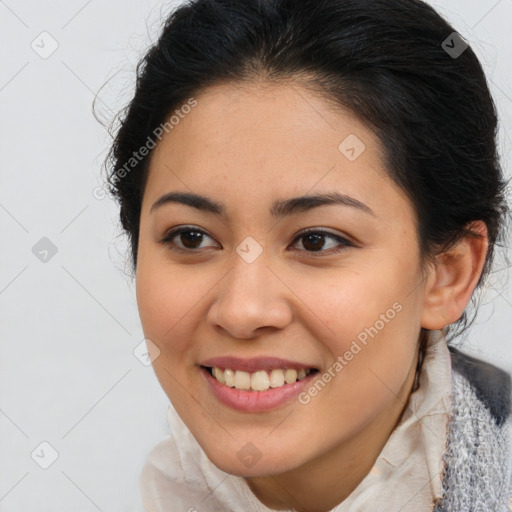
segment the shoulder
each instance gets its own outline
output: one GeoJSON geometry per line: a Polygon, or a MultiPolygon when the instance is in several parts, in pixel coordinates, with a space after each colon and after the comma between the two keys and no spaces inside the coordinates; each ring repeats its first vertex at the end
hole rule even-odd
{"type": "Polygon", "coordinates": [[[449,346],[452,371],[452,401],[446,448],[444,455],[443,498],[434,508],[434,512],[458,512],[462,510],[481,510],[506,511],[511,485],[512,466],[510,438],[511,378],[509,374],[496,366],[466,354],[455,348],[449,346]]]}
{"type": "Polygon", "coordinates": [[[453,370],[462,375],[471,383],[476,395],[491,413],[498,426],[500,426],[506,421],[510,414],[511,410],[511,398],[512,386],[510,374],[494,365],[477,358],[468,355],[462,352],[455,347],[449,346],[453,370]]]}

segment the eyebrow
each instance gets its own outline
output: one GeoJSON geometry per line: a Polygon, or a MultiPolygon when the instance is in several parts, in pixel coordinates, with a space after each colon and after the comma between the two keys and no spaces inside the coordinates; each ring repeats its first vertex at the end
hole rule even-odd
{"type": "MultiPolygon", "coordinates": [[[[322,206],[333,205],[340,205],[355,208],[372,216],[376,216],[372,209],[368,206],[360,201],[348,195],[333,192],[333,193],[310,195],[305,195],[284,200],[276,200],[270,209],[270,214],[275,218],[279,218],[306,211],[322,206]]],[[[166,204],[173,203],[177,203],[187,205],[201,211],[212,213],[227,218],[226,209],[224,205],[207,197],[193,193],[175,192],[170,192],[163,195],[153,203],[150,209],[150,213],[166,204]]]]}

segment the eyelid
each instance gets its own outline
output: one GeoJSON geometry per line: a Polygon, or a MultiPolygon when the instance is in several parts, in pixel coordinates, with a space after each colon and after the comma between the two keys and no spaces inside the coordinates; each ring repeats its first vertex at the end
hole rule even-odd
{"type": "MultiPolygon", "coordinates": [[[[212,239],[215,239],[204,230],[198,227],[191,225],[185,225],[173,228],[172,228],[165,232],[162,238],[158,240],[158,243],[165,245],[170,244],[170,240],[178,236],[183,232],[192,231],[200,233],[212,239]]],[[[173,247],[175,250],[189,253],[198,252],[198,250],[190,249],[184,249],[180,247],[173,247]]]]}
{"type": "Polygon", "coordinates": [[[337,240],[339,244],[342,248],[337,247],[326,250],[315,251],[295,250],[302,254],[315,257],[327,256],[334,254],[339,253],[348,248],[357,247],[356,243],[352,241],[350,237],[329,231],[324,228],[316,228],[308,228],[299,232],[294,238],[291,245],[293,246],[301,238],[309,234],[318,234],[337,240]]]}
{"type": "Polygon", "coordinates": [[[355,243],[350,236],[330,231],[326,228],[318,227],[308,228],[298,232],[294,239],[294,242],[298,238],[305,235],[312,233],[316,234],[320,233],[321,234],[330,236],[334,238],[340,239],[348,243],[351,243],[355,245],[355,243]]]}

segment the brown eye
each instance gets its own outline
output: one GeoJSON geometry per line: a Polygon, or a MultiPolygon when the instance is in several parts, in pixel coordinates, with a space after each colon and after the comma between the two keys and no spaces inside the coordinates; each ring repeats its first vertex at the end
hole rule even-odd
{"type": "Polygon", "coordinates": [[[322,249],[325,243],[325,235],[321,234],[314,233],[310,233],[302,236],[304,249],[308,250],[317,251],[322,249]]]}
{"type": "MultiPolygon", "coordinates": [[[[313,229],[300,233],[294,240],[293,245],[296,245],[298,241],[302,241],[302,247],[298,250],[307,254],[316,256],[315,252],[320,256],[337,253],[349,247],[354,247],[354,244],[343,237],[323,230],[314,230],[313,229]],[[333,244],[331,241],[338,242],[333,244]]],[[[201,243],[207,238],[214,239],[205,232],[199,228],[189,227],[182,227],[171,231],[159,242],[172,250],[193,253],[212,246],[205,246],[201,247],[201,243]]]]}
{"type": "Polygon", "coordinates": [[[188,230],[190,231],[184,231],[179,234],[179,239],[185,247],[189,249],[192,248],[197,248],[195,244],[201,241],[204,235],[197,231],[188,230]]]}
{"type": "Polygon", "coordinates": [[[345,238],[323,230],[310,230],[301,233],[294,239],[294,244],[298,241],[302,240],[303,251],[304,250],[309,253],[323,253],[330,254],[339,252],[348,247],[354,247],[354,245],[345,238]],[[325,251],[326,239],[337,241],[338,245],[334,244],[334,250],[331,244],[331,251],[325,251]]]}
{"type": "Polygon", "coordinates": [[[197,228],[187,227],[183,227],[167,233],[163,239],[159,242],[174,250],[183,251],[196,251],[203,248],[199,246],[205,237],[212,238],[203,231],[197,228]],[[178,240],[178,243],[174,240],[178,240]]]}

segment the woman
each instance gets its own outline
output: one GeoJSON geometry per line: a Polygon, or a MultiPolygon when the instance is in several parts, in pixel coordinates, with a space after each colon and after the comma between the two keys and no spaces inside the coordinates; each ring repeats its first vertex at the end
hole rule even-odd
{"type": "Polygon", "coordinates": [[[196,0],[183,5],[170,15],[160,37],[139,64],[135,95],[125,111],[109,157],[111,193],[120,201],[122,224],[130,239],[140,316],[155,374],[172,403],[168,416],[172,434],[151,452],[141,475],[143,501],[147,511],[369,511],[504,511],[510,486],[509,439],[510,377],[502,370],[468,356],[448,344],[467,326],[466,306],[488,273],[505,214],[504,182],[496,153],[496,112],[481,66],[468,44],[429,5],[417,0],[196,0]]]}

